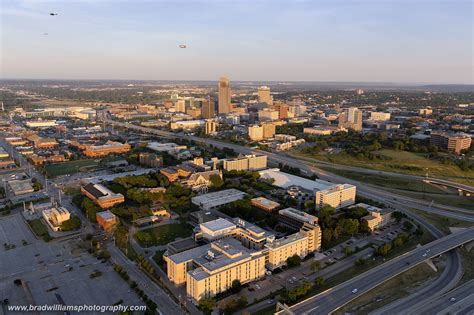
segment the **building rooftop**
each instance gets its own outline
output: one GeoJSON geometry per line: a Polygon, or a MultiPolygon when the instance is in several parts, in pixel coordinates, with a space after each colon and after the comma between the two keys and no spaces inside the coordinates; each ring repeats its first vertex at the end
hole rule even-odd
{"type": "Polygon", "coordinates": [[[264,197],[256,197],[258,198],[253,198],[251,201],[255,203],[260,204],[265,207],[270,208],[275,208],[279,206],[280,205],[279,203],[268,199],[264,197]]]}
{"type": "Polygon", "coordinates": [[[236,226],[235,224],[226,219],[220,218],[217,219],[212,221],[205,222],[200,225],[214,232],[230,228],[235,228],[236,226]]]}
{"type": "Polygon", "coordinates": [[[334,186],[334,184],[326,181],[320,180],[312,180],[290,174],[282,172],[277,168],[265,170],[259,172],[261,178],[266,179],[274,179],[273,185],[283,188],[287,188],[291,186],[298,186],[310,191],[327,189],[329,187],[334,186]]]}
{"type": "Polygon", "coordinates": [[[246,194],[244,192],[231,188],[233,189],[228,189],[210,193],[200,195],[192,198],[192,203],[200,206],[204,206],[210,208],[217,206],[223,205],[243,198],[246,194]]]}
{"type": "Polygon", "coordinates": [[[266,243],[265,246],[271,249],[274,249],[283,246],[285,246],[299,240],[307,236],[302,232],[298,232],[282,238],[281,238],[274,240],[276,241],[266,243]]]}
{"type": "Polygon", "coordinates": [[[296,219],[300,221],[307,222],[312,224],[318,222],[318,218],[305,212],[295,209],[290,207],[290,208],[283,209],[279,211],[279,215],[284,215],[295,218],[296,219]]]}
{"type": "Polygon", "coordinates": [[[107,210],[106,211],[98,212],[97,211],[96,215],[101,217],[103,220],[108,221],[115,220],[116,217],[111,211],[107,210]]]}

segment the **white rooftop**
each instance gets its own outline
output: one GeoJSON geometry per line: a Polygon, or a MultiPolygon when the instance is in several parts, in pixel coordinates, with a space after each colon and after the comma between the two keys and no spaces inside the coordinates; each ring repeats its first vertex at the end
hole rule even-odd
{"type": "Polygon", "coordinates": [[[259,172],[261,178],[266,179],[274,179],[273,185],[283,188],[287,188],[291,186],[299,186],[303,188],[311,191],[318,190],[323,190],[328,188],[335,185],[334,184],[326,181],[320,180],[312,180],[290,174],[282,172],[277,168],[271,169],[263,170],[259,172]]]}
{"type": "Polygon", "coordinates": [[[207,223],[203,223],[200,225],[214,232],[230,228],[235,228],[236,226],[235,224],[226,219],[220,218],[218,218],[218,219],[206,222],[207,223]]]}

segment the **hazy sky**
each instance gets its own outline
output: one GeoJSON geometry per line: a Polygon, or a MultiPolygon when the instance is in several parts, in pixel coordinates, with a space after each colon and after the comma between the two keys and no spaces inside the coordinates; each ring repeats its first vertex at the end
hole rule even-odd
{"type": "Polygon", "coordinates": [[[474,44],[473,33],[473,1],[469,0],[387,0],[360,1],[344,0],[310,1],[246,0],[196,1],[86,0],[43,1],[29,0],[0,0],[1,39],[0,78],[138,79],[203,80],[217,80],[220,75],[227,75],[232,80],[356,81],[432,83],[473,83],[474,44]],[[188,49],[179,49],[178,44],[188,44],[188,49]],[[59,16],[50,16],[49,12],[57,12],[59,16]]]}

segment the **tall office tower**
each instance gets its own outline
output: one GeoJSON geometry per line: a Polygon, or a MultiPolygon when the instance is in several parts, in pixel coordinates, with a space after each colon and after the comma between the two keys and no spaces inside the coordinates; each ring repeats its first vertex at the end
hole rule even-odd
{"type": "Polygon", "coordinates": [[[269,104],[267,105],[272,105],[273,103],[272,96],[271,98],[270,92],[270,88],[266,86],[262,86],[258,88],[258,98],[259,102],[269,104]]]}
{"type": "Polygon", "coordinates": [[[186,112],[185,100],[183,99],[178,99],[175,104],[175,111],[178,112],[184,112],[182,113],[186,112]]]}
{"type": "Polygon", "coordinates": [[[349,129],[351,129],[355,131],[361,131],[362,129],[362,111],[355,107],[351,107],[347,109],[339,116],[339,127],[349,129]]]}
{"type": "Polygon", "coordinates": [[[230,112],[231,104],[231,97],[230,84],[229,80],[225,77],[221,77],[218,84],[218,113],[220,114],[225,113],[223,114],[228,113],[230,112]]]}
{"type": "Polygon", "coordinates": [[[273,108],[279,112],[279,119],[284,119],[288,118],[288,116],[289,106],[284,103],[281,101],[277,101],[275,102],[274,103],[273,108]]]}
{"type": "Polygon", "coordinates": [[[210,98],[206,100],[205,99],[202,103],[201,112],[202,117],[205,119],[213,118],[215,115],[214,102],[215,101],[210,98]]]}
{"type": "Polygon", "coordinates": [[[216,132],[217,130],[217,122],[213,121],[215,120],[207,119],[205,122],[205,134],[212,134],[216,132]]]}

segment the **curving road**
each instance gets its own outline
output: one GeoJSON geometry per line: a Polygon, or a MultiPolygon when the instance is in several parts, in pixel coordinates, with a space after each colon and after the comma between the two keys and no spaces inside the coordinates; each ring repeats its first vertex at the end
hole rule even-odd
{"type": "MultiPolygon", "coordinates": [[[[440,255],[470,241],[474,240],[474,227],[449,235],[408,252],[372,269],[354,278],[290,307],[291,311],[297,314],[329,314],[358,297],[364,293],[374,288],[382,283],[427,260],[440,255]]],[[[285,314],[281,310],[278,314],[285,314]]]]}

